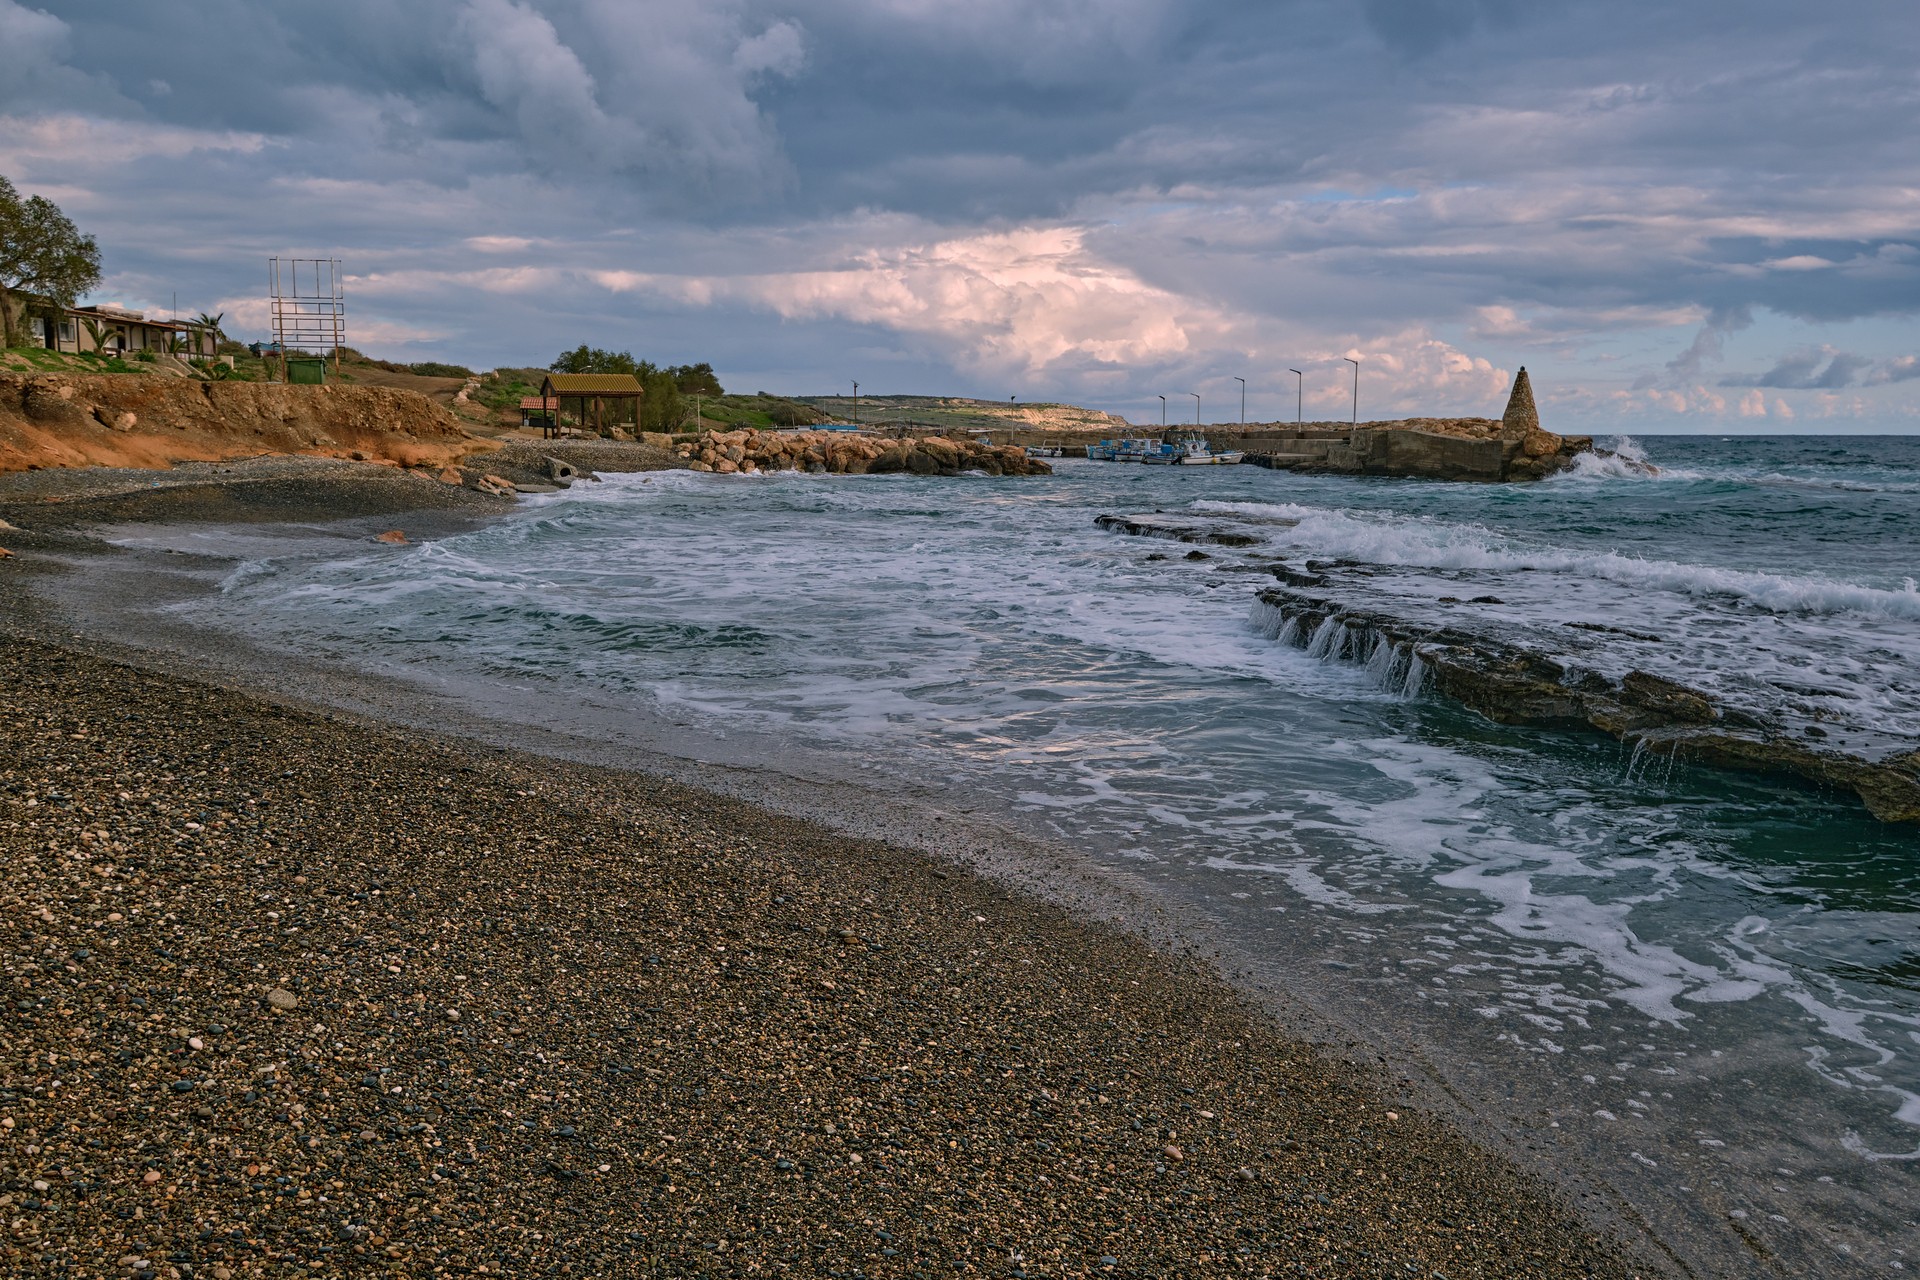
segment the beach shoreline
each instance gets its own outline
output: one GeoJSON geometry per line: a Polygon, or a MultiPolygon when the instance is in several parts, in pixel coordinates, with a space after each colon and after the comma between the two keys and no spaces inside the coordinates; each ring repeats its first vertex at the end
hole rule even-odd
{"type": "MultiPolygon", "coordinates": [[[[44,641],[52,636],[55,619],[32,592],[10,592],[7,625],[9,662],[22,678],[10,682],[23,695],[38,682],[42,697],[15,702],[16,714],[30,714],[41,720],[46,716],[98,718],[111,714],[111,708],[125,705],[152,705],[156,698],[163,702],[184,699],[189,705],[196,700],[212,699],[221,704],[223,717],[265,717],[278,725],[289,718],[302,725],[302,730],[345,735],[362,744],[380,743],[379,747],[363,746],[360,750],[376,750],[389,760],[397,750],[427,758],[449,753],[476,754],[487,760],[485,772],[516,772],[523,779],[549,774],[567,779],[567,786],[585,789],[572,792],[576,797],[600,792],[663,791],[674,795],[677,803],[669,803],[664,811],[676,821],[708,824],[708,831],[718,830],[712,824],[719,822],[728,832],[726,839],[750,840],[763,851],[768,830],[793,831],[796,834],[791,838],[806,843],[809,848],[834,849],[844,851],[840,856],[867,860],[858,864],[873,867],[875,858],[889,868],[888,876],[910,878],[918,885],[918,891],[933,897],[923,901],[956,900],[965,895],[986,894],[995,905],[987,913],[984,907],[953,920],[942,922],[937,913],[929,912],[918,917],[912,935],[925,939],[921,944],[924,948],[938,933],[952,946],[959,947],[970,935],[971,915],[987,914],[989,919],[1002,918],[1010,911],[1028,913],[1028,919],[1045,922],[1041,929],[1028,935],[1042,949],[1021,957],[1022,960],[1053,959],[1070,951],[1061,940],[1086,932],[1086,936],[1100,938],[1099,948],[1115,947],[1130,957],[1128,973],[1154,972],[1153,982],[1168,984],[1159,1014],[1167,1014],[1180,1009],[1217,1008],[1222,1010],[1233,1010],[1244,1043],[1253,1044],[1248,1037],[1258,1034],[1263,1040],[1263,1052],[1270,1063],[1286,1063],[1284,1073],[1296,1076],[1305,1069],[1300,1063],[1313,1062],[1315,1071],[1322,1072],[1327,1089],[1348,1089],[1356,1081],[1355,1062],[1372,1057],[1358,1042],[1349,1041],[1344,1055],[1330,1042],[1331,1037],[1322,1037],[1319,1047],[1309,1047],[1311,1036],[1300,1036],[1298,1027],[1284,1030],[1266,1011],[1255,1012],[1248,1005],[1247,997],[1229,991],[1197,960],[1180,961],[1173,958],[1167,944],[1176,944],[1181,932],[1177,925],[1163,925],[1162,947],[1158,950],[1151,949],[1137,935],[1151,935],[1155,927],[1137,916],[1125,922],[1135,937],[1118,930],[1113,924],[1102,924],[1092,919],[1098,909],[1076,913],[1041,900],[1037,892],[1022,892],[975,877],[966,865],[945,864],[921,854],[909,854],[898,847],[882,845],[770,813],[763,808],[705,791],[693,791],[683,787],[682,784],[648,779],[631,771],[613,771],[606,768],[556,762],[550,754],[542,753],[539,757],[529,757],[519,752],[507,752],[477,742],[449,742],[445,736],[428,737],[404,728],[379,728],[335,715],[288,705],[283,692],[266,700],[196,684],[176,684],[178,677],[151,673],[150,671],[138,671],[95,655],[102,645],[97,638],[81,639],[72,630],[59,632],[63,636],[50,647],[24,650],[20,647],[25,637],[37,637],[44,641]],[[77,669],[85,672],[85,680],[69,682],[54,695],[45,673],[34,670],[47,664],[68,673],[77,669]]],[[[1356,1103],[1360,1110],[1351,1114],[1330,1107],[1326,1115],[1316,1115],[1317,1105],[1309,1098],[1303,1108],[1298,1096],[1302,1092],[1296,1087],[1283,1096],[1294,1100],[1281,1107],[1282,1097],[1264,1096],[1255,1106],[1243,1099],[1235,1107],[1238,1115],[1245,1117],[1246,1132],[1251,1133],[1256,1117],[1263,1114],[1268,1121],[1285,1112],[1293,1126],[1304,1124],[1324,1143],[1347,1143],[1355,1115],[1384,1115],[1389,1110],[1399,1117],[1393,1121],[1375,1121],[1378,1124],[1400,1126],[1382,1133],[1383,1140],[1367,1159],[1368,1176],[1359,1185],[1375,1178],[1387,1185],[1402,1182],[1405,1170],[1413,1166],[1454,1170],[1434,1184],[1434,1193],[1440,1197],[1423,1211],[1437,1223],[1443,1218],[1458,1223],[1457,1215],[1462,1212],[1462,1206],[1493,1203],[1486,1198],[1490,1187],[1500,1186],[1495,1200],[1508,1205],[1523,1204],[1525,1210],[1515,1213],[1510,1225],[1502,1228],[1502,1236],[1522,1221],[1533,1225],[1528,1230],[1537,1230],[1542,1241],[1553,1241],[1534,1245],[1533,1261],[1521,1265],[1516,1257],[1515,1269],[1505,1271],[1498,1250],[1477,1261],[1478,1271],[1462,1270],[1471,1251],[1457,1229],[1446,1227],[1444,1247],[1415,1259],[1416,1266],[1445,1270],[1450,1262],[1454,1268],[1445,1273],[1493,1275],[1501,1274],[1540,1274],[1550,1252],[1562,1250],[1553,1265],[1568,1274],[1581,1274],[1580,1267],[1598,1274],[1657,1274],[1649,1260],[1631,1256],[1642,1251],[1638,1247],[1629,1251],[1621,1238],[1609,1241],[1593,1235],[1591,1223],[1581,1223],[1564,1204],[1554,1206],[1552,1193],[1544,1192],[1531,1178],[1515,1173],[1508,1161],[1467,1140],[1446,1120],[1425,1115],[1405,1100],[1411,1081],[1395,1081],[1391,1073],[1377,1069],[1356,1099],[1364,1098],[1356,1103]],[[1444,1158],[1437,1163],[1431,1158],[1437,1142],[1448,1150],[1444,1158]],[[1449,1186],[1449,1182],[1456,1176],[1468,1176],[1471,1186],[1449,1186]],[[1417,1126],[1422,1136],[1412,1141],[1409,1135],[1413,1134],[1417,1126]]],[[[1275,1230],[1289,1239],[1281,1255],[1271,1255],[1254,1273],[1261,1273],[1263,1269],[1278,1273],[1295,1264],[1328,1268],[1326,1274],[1410,1274],[1404,1270],[1405,1261],[1395,1262],[1396,1269],[1381,1266],[1376,1273],[1371,1264],[1350,1253],[1338,1263],[1330,1256],[1313,1262],[1311,1252],[1287,1253],[1287,1250],[1299,1248],[1300,1225],[1295,1219],[1310,1204],[1313,1212],[1328,1208],[1313,1197],[1326,1193],[1317,1191],[1306,1199],[1295,1199],[1297,1193],[1283,1188],[1292,1185],[1300,1171],[1277,1172],[1288,1163],[1287,1151],[1311,1152],[1313,1143],[1290,1137],[1284,1140],[1295,1144],[1293,1148],[1277,1145],[1280,1141],[1270,1130],[1260,1140],[1259,1161],[1254,1160],[1255,1148],[1250,1146],[1239,1146],[1233,1159],[1244,1162],[1213,1171],[1222,1180],[1220,1186],[1231,1191],[1236,1200],[1255,1194],[1254,1187],[1266,1198],[1258,1216],[1267,1224],[1256,1235],[1275,1230]],[[1245,1168],[1253,1177],[1246,1177],[1239,1171],[1245,1168]],[[1290,1223],[1284,1230],[1277,1224],[1290,1223]]],[[[71,500],[56,505],[65,508],[57,521],[35,521],[42,526],[53,524],[52,529],[29,535],[36,542],[61,544],[59,555],[97,557],[93,563],[114,559],[116,555],[102,547],[85,548],[86,531],[102,523],[123,524],[128,517],[171,522],[174,528],[190,525],[195,518],[230,519],[233,505],[226,499],[207,500],[207,494],[194,492],[194,485],[177,485],[180,495],[174,499],[166,500],[167,511],[154,511],[155,500],[150,494],[86,501],[71,500]]],[[[418,508],[409,508],[404,501],[412,486],[385,495],[354,489],[356,496],[343,512],[337,495],[317,495],[300,482],[289,482],[278,501],[258,505],[270,509],[265,524],[283,528],[290,517],[296,523],[331,514],[336,520],[330,526],[337,532],[342,517],[366,526],[390,519],[417,529],[440,528],[450,530],[472,520],[485,520],[495,513],[473,509],[477,505],[462,497],[458,507],[444,504],[438,510],[422,512],[418,508]]],[[[1117,1262],[1115,1274],[1171,1274],[1180,1268],[1178,1249],[1202,1248],[1180,1231],[1171,1231],[1162,1240],[1143,1237],[1137,1247],[1148,1251],[1117,1262]],[[1172,1248],[1175,1252],[1155,1252],[1172,1248]]],[[[226,869],[260,881],[260,891],[283,899],[290,892],[289,877],[308,873],[294,867],[305,867],[312,854],[304,849],[299,857],[288,861],[290,842],[274,845],[264,865],[245,867],[243,864],[226,869]]],[[[225,1007],[249,1010],[249,1017],[265,1012],[259,1001],[258,983],[218,983],[192,995],[182,990],[176,994],[193,1001],[220,1001],[225,1007]]],[[[13,797],[19,795],[22,779],[31,778],[29,786],[37,786],[43,789],[51,789],[52,782],[46,770],[57,767],[47,761],[31,759],[15,734],[9,780],[13,797]]],[[[1342,1228],[1403,1238],[1412,1225],[1394,1211],[1349,1216],[1344,1219],[1346,1226],[1342,1228]]],[[[894,1005],[900,999],[913,999],[898,990],[887,992],[881,985],[868,986],[872,994],[871,1015],[880,1021],[865,1026],[867,1040],[878,1040],[871,1032],[899,1015],[894,1005]]],[[[179,864],[177,861],[165,870],[144,872],[149,885],[189,895],[193,876],[190,869],[201,864],[179,864]]],[[[70,900],[77,891],[97,897],[115,884],[110,876],[93,884],[90,861],[86,870],[77,870],[54,858],[48,874],[63,875],[72,871],[79,879],[67,885],[70,900]]],[[[1031,1274],[1080,1274],[1101,1271],[1100,1258],[1120,1255],[1111,1249],[1079,1259],[1057,1258],[1031,1274]]],[[[281,1058],[299,1052],[300,1035],[293,1032],[297,1020],[261,1016],[255,1020],[255,1035],[288,1030],[279,1047],[281,1058]]],[[[94,1203],[96,1194],[102,1207],[113,1197],[115,1179],[105,1174],[97,1180],[70,1169],[68,1182],[90,1184],[86,1195],[77,1198],[71,1207],[78,1212],[81,1202],[94,1203]]],[[[1153,1163],[1167,1167],[1165,1146],[1182,1144],[1179,1138],[1165,1138],[1165,1132],[1185,1132],[1164,1121],[1159,1125],[1125,1130],[1128,1134],[1148,1133],[1159,1127],[1162,1141],[1141,1146],[1142,1159],[1160,1153],[1153,1163]]],[[[218,948],[222,942],[214,921],[201,918],[186,927],[198,946],[218,948]]],[[[135,640],[121,655],[152,669],[160,658],[159,665],[166,666],[159,651],[135,640]]],[[[1032,1018],[1038,1024],[1038,1014],[1060,1012],[1030,1008],[1024,1011],[1004,1010],[995,1015],[1004,1025],[1018,1025],[1032,1018]]],[[[924,964],[887,977],[917,991],[927,981],[924,964]]],[[[1113,962],[1105,954],[1094,964],[1086,954],[1072,970],[1091,976],[1111,972],[1113,962]]],[[[469,1029],[507,1020],[511,1024],[511,1016],[504,1005],[495,1008],[490,1024],[481,1020],[481,1015],[463,1013],[463,1020],[469,1029]]],[[[352,1165],[356,1160],[379,1164],[373,1146],[350,1147],[339,1158],[352,1165]]],[[[812,912],[820,918],[846,918],[853,904],[837,901],[812,912]]],[[[532,800],[540,788],[551,784],[535,783],[533,795],[508,797],[498,787],[485,788],[500,805],[532,800]]],[[[1188,1080],[1175,1088],[1212,1087],[1198,1083],[1210,1074],[1219,1074],[1218,1068],[1198,1072],[1188,1065],[1188,1080]]],[[[150,1121],[164,1127],[165,1117],[148,1116],[135,1122],[130,1111],[117,1119],[137,1131],[150,1121]]],[[[74,980],[91,985],[99,966],[91,957],[75,966],[85,976],[74,980]]],[[[976,1133],[976,1124],[973,1121],[960,1122],[956,1117],[942,1133],[957,1132],[964,1136],[976,1133]]],[[[319,914],[330,922],[322,927],[352,929],[342,913],[321,911],[319,914]]],[[[121,989],[142,980],[140,966],[136,964],[122,970],[121,989]]],[[[116,1096],[112,1082],[103,1082],[102,1092],[90,1096],[96,1111],[104,1100],[116,1096]]],[[[326,877],[336,881],[351,870],[336,860],[328,860],[326,877]]],[[[48,842],[42,839],[27,843],[9,840],[9,847],[20,852],[18,856],[35,857],[26,850],[48,842]]],[[[1183,1147],[1182,1160],[1172,1166],[1176,1171],[1195,1168],[1195,1153],[1183,1147]]],[[[860,1258],[869,1271],[880,1264],[884,1255],[869,1257],[857,1252],[845,1255],[846,1259],[860,1258]]],[[[127,1024],[124,1017],[116,1019],[107,1013],[95,1015],[103,1020],[104,1026],[94,1034],[111,1038],[104,1025],[127,1024]]],[[[1098,1047],[1080,1051],[1073,1056],[1083,1063],[1097,1059],[1101,1051],[1098,1047]]],[[[475,1043],[463,1045],[463,1053],[501,1052],[493,1047],[475,1043]]],[[[50,1161],[22,1161],[18,1174],[25,1175],[33,1170],[25,1167],[29,1163],[44,1172],[50,1161]]],[[[795,1129],[795,1138],[808,1137],[810,1141],[822,1135],[802,1124],[795,1129]]],[[[1101,993],[1108,1009],[1117,1008],[1116,990],[1110,987],[1101,993]]],[[[216,654],[205,664],[205,674],[218,673],[223,658],[216,654]]],[[[1238,1255],[1222,1249],[1222,1260],[1241,1259],[1243,1270],[1254,1255],[1238,1255]]],[[[23,1095],[19,1086],[24,1085],[30,1090],[32,1081],[10,1082],[9,1091],[16,1093],[15,1106],[23,1095]]],[[[29,573],[45,572],[58,575],[61,571],[56,564],[36,565],[29,573]]],[[[1087,1012],[1099,1003],[1083,991],[1080,1011],[1087,1012]]],[[[131,1095],[120,1095],[116,1106],[125,1113],[134,1103],[131,1095]]],[[[381,1201],[360,1210],[362,1217],[377,1218],[381,1201]]],[[[233,486],[220,484],[217,480],[212,482],[210,492],[229,495],[233,486]]],[[[50,928],[99,928],[76,921],[48,926],[50,928]]],[[[377,698],[359,710],[379,719],[377,698]]],[[[143,853],[145,857],[166,860],[169,856],[164,850],[152,849],[143,853]]],[[[70,840],[77,834],[70,831],[52,835],[52,844],[70,840]]],[[[1589,1217],[1605,1217],[1599,1205],[1583,1205],[1589,1217]]],[[[638,1265],[639,1252],[614,1263],[615,1266],[638,1265]]],[[[997,1116],[995,1130],[1017,1122],[1005,1114],[997,1116]]],[[[1034,1229],[1039,1234],[1033,1238],[1051,1238],[1048,1233],[1066,1228],[1038,1228],[1036,1219],[1034,1229]]],[[[135,954],[123,948],[114,959],[126,965],[135,954]]],[[[200,1175],[200,1185],[205,1188],[207,1178],[218,1178],[211,1165],[200,1175]]],[[[590,805],[574,802],[577,812],[595,811],[604,801],[590,805]]],[[[192,839],[206,841],[209,824],[202,823],[192,839]]],[[[1110,879],[1099,891],[1108,895],[1111,910],[1112,895],[1117,891],[1110,879]]],[[[223,1265],[231,1269],[247,1256],[244,1249],[223,1265]]],[[[622,962],[644,966],[644,958],[625,954],[622,962]]],[[[975,1266],[989,1266],[987,1254],[972,1256],[975,1266]]],[[[64,1081],[62,1088],[69,1099],[78,1095],[68,1091],[74,1088],[74,1081],[64,1081]]],[[[27,567],[17,560],[8,568],[18,581],[18,570],[27,567]]],[[[165,755],[152,759],[163,770],[171,763],[165,755]]],[[[297,776],[310,766],[304,757],[293,772],[297,776]]],[[[476,794],[467,794],[466,804],[486,803],[476,794]]],[[[276,746],[270,740],[256,739],[262,751],[276,746]]],[[[137,748],[133,740],[117,744],[122,751],[137,748]]],[[[1060,996],[1038,1001],[1038,1004],[1061,1004],[1060,996]]],[[[496,969],[494,979],[505,982],[510,975],[496,969]]],[[[17,1160],[23,1146],[17,1140],[11,1150],[17,1160]]],[[[1127,1045],[1108,1044],[1107,1052],[1119,1052],[1127,1045]]],[[[313,789],[310,795],[332,790],[334,784],[313,789]]],[[[537,817],[530,820],[534,830],[542,827],[544,820],[537,817]]],[[[49,1045],[45,1051],[62,1057],[62,1049],[49,1045]]],[[[467,866],[460,874],[471,875],[482,868],[467,866]]],[[[831,894],[832,890],[816,884],[812,891],[831,894]]],[[[129,934],[120,945],[127,947],[137,940],[129,934]]],[[[622,882],[627,892],[639,891],[629,881],[622,882]]],[[[1360,1157],[1362,1153],[1341,1151],[1342,1162],[1350,1155],[1360,1157]]],[[[1140,1066],[1136,1060],[1124,1069],[1139,1072],[1140,1066]]],[[[1089,1212],[1093,1204],[1078,1205],[1077,1212],[1089,1212]]],[[[170,962],[163,959],[156,965],[164,973],[170,962]]],[[[261,1053],[250,1050],[242,1058],[259,1058],[261,1053]]],[[[698,993],[703,999],[711,996],[716,987],[698,993]]],[[[1068,1201],[1062,1194],[1054,1197],[1057,1204],[1065,1205],[1068,1201]]],[[[259,1157],[248,1155],[248,1165],[258,1165],[259,1157]]],[[[397,874],[405,868],[391,866],[386,874],[397,874]]],[[[109,1228],[125,1219],[103,1220],[109,1228]]],[[[1244,1237],[1235,1237],[1234,1249],[1241,1248],[1244,1237]]],[[[98,750],[91,742],[85,748],[75,748],[76,751],[98,750]]],[[[450,997],[436,992],[429,1002],[450,997]]],[[[615,1105],[611,1118],[624,1118],[615,1105]]],[[[228,892],[228,902],[239,900],[239,895],[228,892]]],[[[665,1267],[670,1274],[674,1264],[645,1264],[665,1267]]],[[[301,1104],[315,1109],[319,1105],[311,1100],[301,1104]]],[[[318,906],[317,896],[309,893],[307,899],[318,906]]],[[[777,1139],[781,1135],[777,1127],[768,1135],[777,1139]]],[[[1084,898],[1089,902],[1099,894],[1088,892],[1084,898]]],[[[311,1125],[305,1131],[309,1136],[318,1136],[311,1125]]],[[[902,1262],[900,1275],[912,1272],[902,1262]]],[[[1214,1109],[1218,1117],[1230,1114],[1222,1109],[1214,1109]]],[[[418,885],[413,892],[424,892],[428,885],[418,885]]],[[[236,860],[232,853],[218,855],[228,860],[236,860]]],[[[590,895],[601,890],[589,886],[585,891],[590,895]]],[[[129,855],[117,855],[122,862],[133,859],[129,855]]],[[[517,1263],[540,1252],[515,1258],[517,1263]]],[[[37,823],[50,815],[33,815],[37,823]]],[[[701,946],[721,944],[704,939],[701,946]]],[[[322,877],[307,875],[309,884],[322,877]]],[[[1139,977],[1127,977],[1128,982],[1142,981],[1139,977]]],[[[40,1112],[43,1124],[50,1113],[40,1112]]],[[[170,769],[179,777],[180,765],[170,769]]],[[[1103,1207],[1112,1201],[1093,1201],[1103,1207]]],[[[526,791],[527,787],[515,787],[508,790],[526,791]]],[[[772,896],[794,898],[793,893],[772,896]]],[[[43,1178],[28,1178],[23,1185],[43,1178]]],[[[126,1236],[128,1249],[134,1236],[126,1236]]],[[[556,901],[556,907],[573,896],[556,901]]],[[[479,789],[470,783],[467,792],[479,789]]],[[[595,874],[607,873],[604,865],[595,874]]],[[[1041,885],[1037,882],[1030,888],[1037,891],[1041,885]]],[[[21,541],[17,532],[8,536],[21,541]]],[[[25,884],[22,878],[14,878],[15,883],[25,884]]],[[[1217,1190],[1205,1192],[1206,1196],[1217,1194],[1217,1190]]],[[[761,1259],[770,1266],[774,1259],[761,1259]]],[[[197,718],[200,713],[182,713],[197,718]]],[[[1052,1088],[1058,1100],[1060,1089],[1052,1088]]],[[[1043,968],[1043,964],[1021,968],[1043,968]]],[[[72,1155],[61,1157],[71,1163],[72,1155]]],[[[136,584],[127,590],[141,590],[136,584]]],[[[151,774],[152,769],[135,771],[151,774]]],[[[223,1122],[216,1116],[215,1127],[223,1122]]],[[[1132,1048],[1139,1048],[1139,1042],[1133,1042],[1132,1048]]],[[[40,896],[51,899],[51,892],[40,896]]],[[[158,1246],[140,1246],[151,1250],[158,1246]]],[[[156,555],[168,554],[166,552],[154,552],[156,555]]],[[[947,1137],[949,1141],[957,1141],[957,1138],[947,1137]]],[[[261,770],[263,773],[271,773],[271,770],[261,770]]],[[[507,1037],[502,1043],[506,1043],[511,1037],[507,1037]]]]}

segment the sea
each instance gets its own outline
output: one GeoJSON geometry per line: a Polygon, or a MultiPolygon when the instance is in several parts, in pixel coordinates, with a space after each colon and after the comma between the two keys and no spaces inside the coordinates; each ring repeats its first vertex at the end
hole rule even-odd
{"type": "Polygon", "coordinates": [[[601,717],[692,728],[761,751],[760,765],[843,759],[1102,865],[1206,920],[1249,972],[1376,1046],[1396,1071],[1500,1131],[1509,1147],[1590,1197],[1590,1207],[1700,1275],[1881,1275],[1920,1266],[1920,826],[1878,822],[1854,795],[1783,776],[1710,769],[1592,732],[1496,724],[1440,696],[1404,664],[1291,636],[1258,596],[1276,564],[1330,575],[1328,591],[1537,648],[1575,644],[1601,670],[1643,670],[1892,754],[1920,746],[1920,438],[1625,437],[1545,483],[1505,486],[1299,475],[1250,467],[1149,467],[1061,459],[1051,477],[626,474],[579,482],[483,527],[415,546],[327,543],[244,559],[213,594],[175,608],[282,650],[476,692],[534,691],[556,717],[589,702],[601,717]],[[1106,513],[1240,536],[1191,544],[1096,527],[1106,513]]]}

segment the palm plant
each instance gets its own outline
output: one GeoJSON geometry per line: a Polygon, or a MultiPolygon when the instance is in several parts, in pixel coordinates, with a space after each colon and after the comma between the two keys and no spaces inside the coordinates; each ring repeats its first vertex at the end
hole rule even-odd
{"type": "Polygon", "coordinates": [[[200,312],[191,323],[198,328],[209,331],[213,334],[216,352],[220,343],[226,340],[222,325],[224,317],[224,312],[210,315],[204,312],[200,312]]]}
{"type": "Polygon", "coordinates": [[[81,317],[81,323],[93,345],[94,354],[107,355],[107,345],[113,331],[109,327],[93,317],[81,317]]]}

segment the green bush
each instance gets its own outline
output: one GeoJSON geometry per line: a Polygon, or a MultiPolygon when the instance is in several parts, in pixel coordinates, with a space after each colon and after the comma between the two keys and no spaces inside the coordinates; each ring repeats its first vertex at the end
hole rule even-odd
{"type": "Polygon", "coordinates": [[[154,352],[150,350],[142,350],[134,354],[133,358],[138,361],[146,363],[151,363],[155,362],[157,358],[154,352]]]}
{"type": "Polygon", "coordinates": [[[469,378],[475,376],[472,370],[460,365],[430,361],[417,363],[407,366],[407,371],[420,376],[452,378],[452,377],[469,378]]]}

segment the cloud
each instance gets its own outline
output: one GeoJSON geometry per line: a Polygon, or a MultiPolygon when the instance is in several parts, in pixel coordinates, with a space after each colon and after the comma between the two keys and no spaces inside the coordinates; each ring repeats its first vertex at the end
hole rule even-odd
{"type": "Polygon", "coordinates": [[[967,390],[1021,377],[1024,391],[1138,399],[1177,379],[1212,397],[1211,383],[1322,360],[1330,398],[1340,351],[1363,350],[1381,404],[1477,411],[1505,371],[1524,361],[1555,386],[1559,412],[1604,425],[1620,414],[1730,415],[1747,400],[1705,384],[1856,393],[1872,412],[1908,420],[1920,397],[1904,351],[1920,300],[1920,161],[1908,139],[1920,38],[1897,0],[1861,0],[1844,27],[1787,0],[1585,5],[1487,0],[1369,0],[1364,6],[1262,5],[1246,0],[661,0],[340,0],[328,7],[211,0],[190,6],[94,8],[0,0],[0,173],[57,198],[102,239],[115,288],[130,296],[250,297],[268,253],[331,252],[347,258],[364,315],[467,361],[507,360],[583,337],[769,372],[833,367],[852,343],[924,386],[967,390]]]}
{"type": "Polygon", "coordinates": [[[798,73],[804,62],[804,44],[802,28],[793,21],[780,21],[772,24],[761,33],[741,41],[733,53],[732,66],[745,78],[767,75],[790,77],[798,73]]]}
{"type": "MultiPolygon", "coordinates": [[[[68,23],[50,13],[9,0],[0,0],[0,111],[16,110],[50,102],[58,103],[74,99],[92,88],[99,93],[105,86],[90,86],[86,77],[66,65],[72,42],[72,29],[68,23]]],[[[105,91],[110,102],[114,96],[109,89],[105,91]]]]}
{"type": "Polygon", "coordinates": [[[1892,359],[1886,362],[1868,381],[1877,383],[1894,383],[1920,379],[1920,356],[1909,355],[1892,359]]]}
{"type": "Polygon", "coordinates": [[[1853,385],[1874,362],[1868,358],[1827,347],[1792,352],[1781,357],[1770,370],[1758,375],[1733,376],[1723,379],[1720,385],[1730,387],[1755,387],[1789,389],[1837,389],[1853,385]]]}
{"type": "Polygon", "coordinates": [[[1367,0],[1364,11],[1368,26],[1382,43],[1403,56],[1416,57],[1431,53],[1446,45],[1465,40],[1474,35],[1484,21],[1511,19],[1515,6],[1502,0],[1367,0]]]}
{"type": "Polygon", "coordinates": [[[1721,360],[1728,335],[1752,326],[1752,310],[1744,305],[1713,312],[1702,325],[1689,347],[1665,366],[1668,374],[1682,381],[1699,377],[1704,366],[1721,360]]]}

